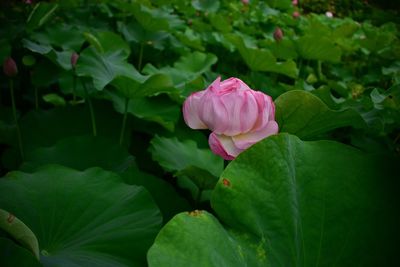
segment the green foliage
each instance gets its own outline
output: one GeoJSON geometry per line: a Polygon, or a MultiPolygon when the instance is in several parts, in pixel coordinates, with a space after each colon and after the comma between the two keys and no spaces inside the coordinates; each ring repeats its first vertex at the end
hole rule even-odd
{"type": "Polygon", "coordinates": [[[22,247],[21,247],[14,242],[9,239],[0,236],[0,261],[1,265],[5,267],[24,266],[40,267],[42,266],[39,261],[35,258],[31,252],[22,247]]]}
{"type": "Polygon", "coordinates": [[[149,194],[141,187],[126,185],[122,183],[120,177],[112,173],[96,168],[89,169],[82,172],[56,165],[44,166],[35,173],[11,172],[5,178],[0,181],[0,205],[11,212],[28,226],[39,240],[40,254],[40,260],[43,266],[102,266],[107,265],[122,266],[143,265],[145,261],[144,256],[145,252],[152,242],[160,227],[161,217],[149,194]],[[14,196],[11,200],[9,194],[14,196]]]}
{"type": "Polygon", "coordinates": [[[359,113],[354,110],[349,108],[344,110],[338,111],[330,109],[322,100],[308,92],[298,90],[294,90],[281,95],[276,100],[276,118],[280,127],[280,132],[287,132],[295,135],[301,138],[309,139],[317,135],[340,127],[351,126],[360,128],[366,126],[365,123],[359,113]]]}
{"type": "Polygon", "coordinates": [[[297,7],[289,0],[248,1],[174,0],[101,1],[68,0],[47,2],[3,1],[0,10],[0,62],[11,56],[17,64],[19,74],[12,80],[0,73],[0,174],[0,250],[0,266],[351,266],[399,266],[396,251],[398,215],[393,203],[398,203],[398,186],[394,180],[400,147],[400,16],[397,10],[384,10],[370,4],[378,1],[318,0],[299,1],[297,7]],[[192,93],[204,89],[219,76],[223,79],[236,76],[254,89],[264,92],[275,99],[276,117],[281,134],[267,138],[244,152],[229,164],[211,152],[207,140],[209,132],[189,130],[182,117],[182,102],[192,93]],[[283,36],[277,38],[273,34],[279,26],[283,36]],[[328,10],[334,17],[325,16],[328,10]]]}
{"type": "Polygon", "coordinates": [[[212,194],[211,204],[218,218],[204,210],[178,214],[160,232],[148,255],[149,266],[241,266],[331,266],[335,264],[342,266],[375,266],[385,260],[381,253],[387,253],[386,248],[395,245],[389,233],[396,227],[395,223],[382,223],[381,218],[385,218],[395,210],[395,205],[384,196],[388,188],[380,182],[383,176],[388,182],[395,174],[392,169],[387,169],[391,162],[380,156],[366,155],[355,149],[339,143],[327,141],[305,142],[292,135],[282,134],[265,139],[244,152],[226,168],[212,194]],[[385,239],[386,246],[377,249],[375,243],[385,239]]]}

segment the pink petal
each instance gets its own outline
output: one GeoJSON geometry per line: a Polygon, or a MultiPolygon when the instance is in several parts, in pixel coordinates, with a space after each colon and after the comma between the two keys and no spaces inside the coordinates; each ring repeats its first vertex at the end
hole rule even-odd
{"type": "Polygon", "coordinates": [[[199,116],[200,110],[199,111],[201,101],[200,101],[205,92],[206,91],[199,91],[201,92],[196,92],[190,95],[185,101],[183,105],[183,114],[185,122],[190,128],[195,129],[206,129],[208,128],[206,124],[201,120],[199,116]]]}
{"type": "Polygon", "coordinates": [[[231,137],[226,136],[222,135],[218,135],[213,132],[213,133],[210,134],[209,139],[209,144],[212,151],[216,154],[227,160],[232,160],[243,150],[238,149],[233,142],[231,137]]]}
{"type": "Polygon", "coordinates": [[[269,122],[269,121],[274,120],[275,114],[275,106],[273,101],[271,97],[261,92],[256,91],[255,90],[253,94],[254,94],[257,101],[258,111],[259,111],[258,115],[258,119],[253,128],[252,131],[258,131],[264,128],[269,122]]]}
{"type": "Polygon", "coordinates": [[[221,88],[220,92],[222,93],[233,92],[249,90],[251,90],[248,86],[247,84],[246,84],[241,80],[237,78],[233,77],[230,78],[225,80],[221,82],[220,86],[221,88]]]}
{"type": "Polygon", "coordinates": [[[212,131],[214,131],[219,134],[224,132],[229,126],[230,123],[227,109],[221,99],[216,93],[211,90],[207,90],[201,100],[199,107],[199,117],[202,122],[212,131]]]}
{"type": "Polygon", "coordinates": [[[220,76],[215,80],[214,80],[206,90],[208,91],[208,90],[213,92],[215,93],[219,91],[220,91],[220,84],[221,78],[220,76]]]}
{"type": "Polygon", "coordinates": [[[246,91],[242,91],[229,93],[220,97],[225,106],[228,114],[228,118],[229,124],[227,128],[221,133],[225,135],[232,136],[247,132],[251,130],[254,126],[258,119],[258,111],[257,102],[254,96],[249,89],[246,91]]]}
{"type": "Polygon", "coordinates": [[[239,149],[244,150],[263,139],[271,135],[278,133],[279,129],[279,127],[276,121],[269,121],[263,129],[256,131],[234,136],[232,138],[234,145],[239,149]]]}

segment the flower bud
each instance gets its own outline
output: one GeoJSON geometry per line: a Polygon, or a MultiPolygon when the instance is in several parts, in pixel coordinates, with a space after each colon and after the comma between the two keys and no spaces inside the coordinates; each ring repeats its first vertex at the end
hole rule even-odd
{"type": "Polygon", "coordinates": [[[78,58],[79,58],[79,54],[78,54],[75,52],[73,52],[71,56],[71,64],[73,68],[75,68],[78,58]]]}
{"type": "Polygon", "coordinates": [[[300,17],[300,13],[298,11],[294,11],[292,15],[294,17],[292,18],[298,19],[296,18],[300,17]]]}
{"type": "Polygon", "coordinates": [[[281,28],[277,27],[276,28],[273,34],[274,39],[278,42],[282,40],[283,38],[283,30],[282,32],[281,28]]]}
{"type": "Polygon", "coordinates": [[[4,61],[3,66],[3,70],[5,74],[9,77],[13,77],[17,75],[18,73],[18,69],[15,61],[10,57],[9,57],[4,61]]]}
{"type": "Polygon", "coordinates": [[[252,90],[242,81],[236,78],[230,78],[223,81],[218,77],[206,90],[201,91],[191,94],[185,101],[183,107],[184,120],[189,127],[193,129],[210,129],[212,132],[209,137],[209,144],[212,151],[227,160],[232,160],[240,153],[255,143],[265,138],[278,132],[278,125],[275,120],[275,106],[271,97],[261,92],[252,90]]]}
{"type": "Polygon", "coordinates": [[[328,11],[325,13],[326,17],[331,18],[333,17],[333,13],[329,11],[328,11]]]}
{"type": "Polygon", "coordinates": [[[298,0],[292,0],[292,4],[293,6],[297,6],[298,4],[298,0]]]}
{"type": "Polygon", "coordinates": [[[242,2],[244,5],[248,5],[249,4],[249,0],[242,0],[242,2]]]}

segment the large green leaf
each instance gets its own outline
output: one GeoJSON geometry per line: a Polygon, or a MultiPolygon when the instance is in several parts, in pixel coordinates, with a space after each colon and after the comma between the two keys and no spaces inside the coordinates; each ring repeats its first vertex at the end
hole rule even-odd
{"type": "Polygon", "coordinates": [[[75,136],[62,139],[52,146],[46,147],[40,147],[26,153],[25,161],[19,169],[26,172],[31,172],[43,165],[48,164],[57,164],[83,171],[88,168],[95,167],[100,167],[106,170],[115,172],[121,175],[125,182],[129,184],[144,186],[150,193],[159,207],[163,215],[164,221],[168,221],[171,217],[179,212],[190,209],[187,201],[180,196],[171,185],[162,179],[140,171],[135,165],[134,158],[128,153],[126,149],[120,146],[117,142],[103,137],[83,136],[75,136]]]}
{"type": "Polygon", "coordinates": [[[211,66],[217,62],[217,58],[215,55],[196,51],[181,57],[178,61],[174,63],[173,67],[168,66],[158,69],[150,64],[146,65],[142,72],[149,74],[155,74],[159,73],[164,74],[170,76],[176,88],[183,88],[187,83],[191,82],[197,78],[202,74],[210,69],[211,66]]]}
{"type": "Polygon", "coordinates": [[[228,39],[235,45],[243,59],[250,69],[256,71],[262,71],[279,73],[294,78],[296,78],[298,74],[298,70],[296,64],[293,60],[289,60],[281,62],[277,62],[277,60],[270,50],[253,47],[249,47],[241,37],[233,35],[227,35],[228,39]]]}
{"type": "MultiPolygon", "coordinates": [[[[68,70],[72,69],[71,60],[71,56],[73,52],[72,50],[58,51],[53,48],[50,44],[33,41],[27,39],[23,39],[21,43],[25,46],[24,47],[35,53],[38,53],[44,55],[49,59],[55,64],[61,66],[64,70],[68,70]]],[[[39,66],[43,68],[45,67],[41,66],[39,66]]]]}
{"type": "Polygon", "coordinates": [[[168,171],[181,171],[192,166],[205,170],[218,177],[221,173],[223,169],[223,159],[214,154],[208,149],[202,149],[198,148],[196,142],[190,140],[180,141],[176,138],[166,138],[157,136],[152,139],[151,144],[150,151],[154,160],[158,161],[160,165],[168,171]]]}
{"type": "Polygon", "coordinates": [[[332,62],[340,62],[342,52],[340,48],[333,43],[332,40],[326,37],[314,34],[310,34],[299,38],[297,42],[298,51],[299,55],[306,59],[315,60],[327,61],[332,62]]]}
{"type": "Polygon", "coordinates": [[[104,54],[98,51],[93,47],[89,47],[83,51],[80,55],[79,59],[76,66],[76,73],[80,76],[92,77],[95,87],[99,90],[101,90],[115,78],[118,76],[136,77],[140,75],[134,67],[126,61],[127,56],[126,53],[122,52],[124,50],[118,50],[113,52],[109,52],[104,54]]]}
{"type": "Polygon", "coordinates": [[[62,48],[65,50],[71,50],[78,51],[84,42],[85,40],[82,31],[84,30],[79,27],[66,24],[62,23],[58,23],[50,26],[45,28],[45,30],[32,33],[30,36],[32,39],[42,45],[49,45],[55,47],[62,48]]]}
{"type": "Polygon", "coordinates": [[[24,248],[19,246],[15,242],[10,239],[0,236],[0,266],[5,267],[30,266],[28,267],[38,267],[42,266],[38,260],[34,256],[31,252],[24,248]]]}
{"type": "Polygon", "coordinates": [[[164,41],[170,34],[164,31],[158,31],[156,32],[147,30],[137,22],[133,23],[134,22],[127,24],[120,22],[118,25],[119,30],[123,35],[128,42],[134,42],[142,44],[151,43],[155,48],[162,49],[164,48],[164,41]]]}
{"type": "Polygon", "coordinates": [[[346,126],[360,127],[364,127],[365,123],[359,113],[352,109],[347,109],[340,111],[336,111],[331,109],[320,99],[312,94],[305,91],[298,90],[294,90],[283,94],[278,97],[275,102],[276,106],[276,119],[280,128],[280,132],[287,132],[296,135],[301,138],[310,138],[316,135],[327,132],[334,129],[346,126]]]}
{"type": "Polygon", "coordinates": [[[138,22],[146,29],[153,32],[165,30],[169,30],[173,28],[178,27],[182,24],[178,16],[171,14],[170,11],[164,10],[160,8],[151,8],[146,6],[139,3],[119,3],[118,6],[125,11],[128,10],[133,14],[138,22]]]}
{"type": "Polygon", "coordinates": [[[197,10],[205,12],[210,12],[214,13],[214,12],[218,11],[218,10],[220,6],[220,1],[218,0],[193,0],[192,2],[192,6],[197,10]]]}
{"type": "MultiPolygon", "coordinates": [[[[174,102],[163,95],[155,97],[147,97],[130,99],[128,103],[128,113],[129,113],[141,119],[157,123],[161,125],[169,131],[173,131],[180,115],[180,107],[174,102]]],[[[105,91],[106,98],[110,99],[114,106],[115,110],[124,114],[126,97],[123,96],[117,92],[105,91]]]]}
{"type": "MultiPolygon", "coordinates": [[[[79,135],[92,134],[92,129],[89,110],[87,106],[81,105],[76,106],[69,106],[61,108],[57,108],[46,110],[31,111],[21,118],[20,123],[22,139],[24,148],[31,150],[33,148],[53,145],[61,139],[67,137],[79,135]]],[[[94,112],[96,117],[97,131],[98,135],[107,137],[115,141],[119,141],[119,130],[121,126],[122,120],[121,116],[113,110],[112,106],[107,103],[98,103],[94,102],[94,112]]]]}
{"type": "Polygon", "coordinates": [[[134,158],[122,147],[115,141],[102,137],[95,137],[85,135],[87,136],[74,136],[65,138],[60,140],[52,146],[46,147],[39,147],[26,153],[24,164],[20,168],[21,170],[26,171],[33,170],[42,165],[49,164],[58,164],[79,170],[84,170],[90,167],[100,167],[104,169],[116,172],[123,172],[134,163],[134,158]]]}
{"type": "Polygon", "coordinates": [[[394,191],[389,189],[395,186],[393,177],[394,165],[384,157],[365,154],[351,147],[331,141],[320,141],[306,142],[286,133],[269,137],[253,146],[241,154],[226,167],[213,193],[211,204],[220,221],[206,211],[196,211],[177,215],[161,230],[148,253],[149,266],[219,266],[294,266],[298,267],[319,266],[391,266],[389,254],[394,259],[396,253],[394,247],[398,240],[393,231],[397,229],[396,220],[394,191]]]}
{"type": "Polygon", "coordinates": [[[159,208],[162,213],[164,223],[168,222],[173,216],[180,212],[189,210],[191,209],[188,201],[178,194],[172,185],[160,178],[140,170],[136,167],[132,166],[125,171],[121,175],[125,182],[129,184],[139,185],[145,187],[147,191],[151,194],[155,202],[159,208]]]}
{"type": "Polygon", "coordinates": [[[156,95],[162,93],[169,93],[177,91],[173,86],[172,81],[170,77],[164,74],[155,74],[150,76],[143,76],[138,79],[138,77],[119,76],[113,80],[112,85],[126,97],[131,99],[144,97],[156,95]]]}
{"type": "Polygon", "coordinates": [[[33,254],[38,261],[39,259],[39,248],[38,241],[34,233],[20,220],[13,214],[0,208],[0,229],[13,239],[17,241],[20,245],[27,249],[33,254]]]}
{"type": "Polygon", "coordinates": [[[0,180],[0,205],[20,219],[32,230],[38,239],[40,251],[40,260],[43,266],[146,266],[145,257],[147,249],[152,243],[161,223],[161,216],[151,197],[142,187],[132,186],[124,184],[119,176],[98,168],[87,169],[83,172],[55,165],[49,165],[32,174],[17,172],[11,172],[4,178],[0,180]]]}
{"type": "Polygon", "coordinates": [[[50,3],[38,2],[34,7],[27,19],[27,28],[31,30],[43,26],[54,14],[58,7],[58,4],[50,3]]]}

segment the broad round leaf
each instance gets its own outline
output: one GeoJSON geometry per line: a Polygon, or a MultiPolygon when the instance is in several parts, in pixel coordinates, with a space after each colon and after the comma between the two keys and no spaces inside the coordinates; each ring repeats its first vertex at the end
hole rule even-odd
{"type": "Polygon", "coordinates": [[[286,132],[297,135],[299,137],[308,139],[316,135],[327,132],[334,129],[347,126],[351,126],[360,128],[366,126],[365,122],[358,112],[353,109],[349,109],[338,111],[330,109],[323,101],[313,94],[299,90],[294,90],[283,94],[278,97],[275,102],[276,106],[276,119],[280,127],[280,132],[286,132]]]}
{"type": "Polygon", "coordinates": [[[252,71],[262,71],[278,73],[285,75],[292,78],[296,78],[298,75],[298,70],[296,64],[293,60],[289,60],[281,62],[277,62],[276,58],[270,50],[265,49],[261,49],[254,47],[249,47],[241,37],[236,35],[226,35],[231,42],[235,44],[244,61],[252,71]]]}
{"type": "Polygon", "coordinates": [[[88,169],[82,172],[56,165],[49,165],[32,174],[17,172],[11,172],[4,178],[0,180],[0,206],[12,213],[27,225],[37,237],[39,242],[40,260],[43,266],[137,266],[145,266],[145,255],[148,248],[152,243],[161,223],[161,216],[150,195],[141,187],[127,185],[122,182],[120,177],[114,174],[98,168],[88,169]]]}
{"type": "Polygon", "coordinates": [[[208,149],[202,149],[198,148],[196,142],[190,140],[180,141],[176,138],[168,138],[156,136],[152,140],[150,150],[154,161],[158,161],[163,168],[168,171],[181,171],[189,167],[196,167],[207,171],[213,175],[218,177],[221,173],[223,169],[223,159],[220,157],[214,154],[208,149]]]}
{"type": "Polygon", "coordinates": [[[88,168],[97,166],[110,171],[121,172],[127,169],[130,165],[134,164],[134,158],[121,146],[118,143],[104,137],[96,137],[85,135],[87,136],[75,136],[62,139],[52,146],[44,147],[39,147],[27,153],[24,164],[19,168],[25,171],[33,170],[36,168],[46,164],[58,164],[79,170],[84,170],[88,168]]]}
{"type": "Polygon", "coordinates": [[[390,266],[390,256],[394,257],[393,248],[398,241],[395,234],[397,229],[393,193],[389,188],[394,186],[390,170],[395,170],[384,157],[367,155],[351,147],[331,141],[303,142],[295,136],[280,134],[268,138],[256,144],[244,152],[231,162],[222,174],[213,194],[211,203],[221,222],[209,213],[200,211],[178,214],[161,230],[148,254],[149,266],[272,266],[294,266],[298,267],[319,266],[390,266]]]}
{"type": "Polygon", "coordinates": [[[122,76],[135,77],[139,75],[135,68],[125,60],[129,55],[123,50],[112,51],[108,53],[101,53],[94,48],[90,47],[84,50],[80,55],[79,59],[76,66],[76,73],[80,76],[90,77],[93,78],[93,82],[96,89],[101,90],[115,78],[118,76],[122,76]]]}
{"type": "Polygon", "coordinates": [[[100,167],[106,170],[115,172],[121,175],[124,181],[129,184],[140,185],[146,188],[153,198],[162,213],[164,221],[168,221],[171,217],[179,212],[190,209],[187,201],[180,196],[171,185],[162,179],[140,171],[135,165],[134,159],[125,148],[121,147],[118,143],[103,137],[83,136],[75,136],[62,139],[52,146],[46,147],[41,147],[28,152],[25,157],[25,162],[20,166],[20,170],[27,172],[31,172],[43,165],[48,164],[57,164],[83,171],[88,168],[95,167],[100,167]]]}
{"type": "Polygon", "coordinates": [[[308,35],[301,37],[297,40],[297,44],[299,55],[306,59],[313,60],[319,60],[333,62],[340,62],[342,52],[340,48],[333,43],[329,38],[317,35],[308,35]]]}
{"type": "Polygon", "coordinates": [[[0,236],[0,266],[5,267],[16,267],[21,266],[38,267],[42,266],[40,263],[30,251],[18,245],[10,239],[6,238],[0,236]]]}

